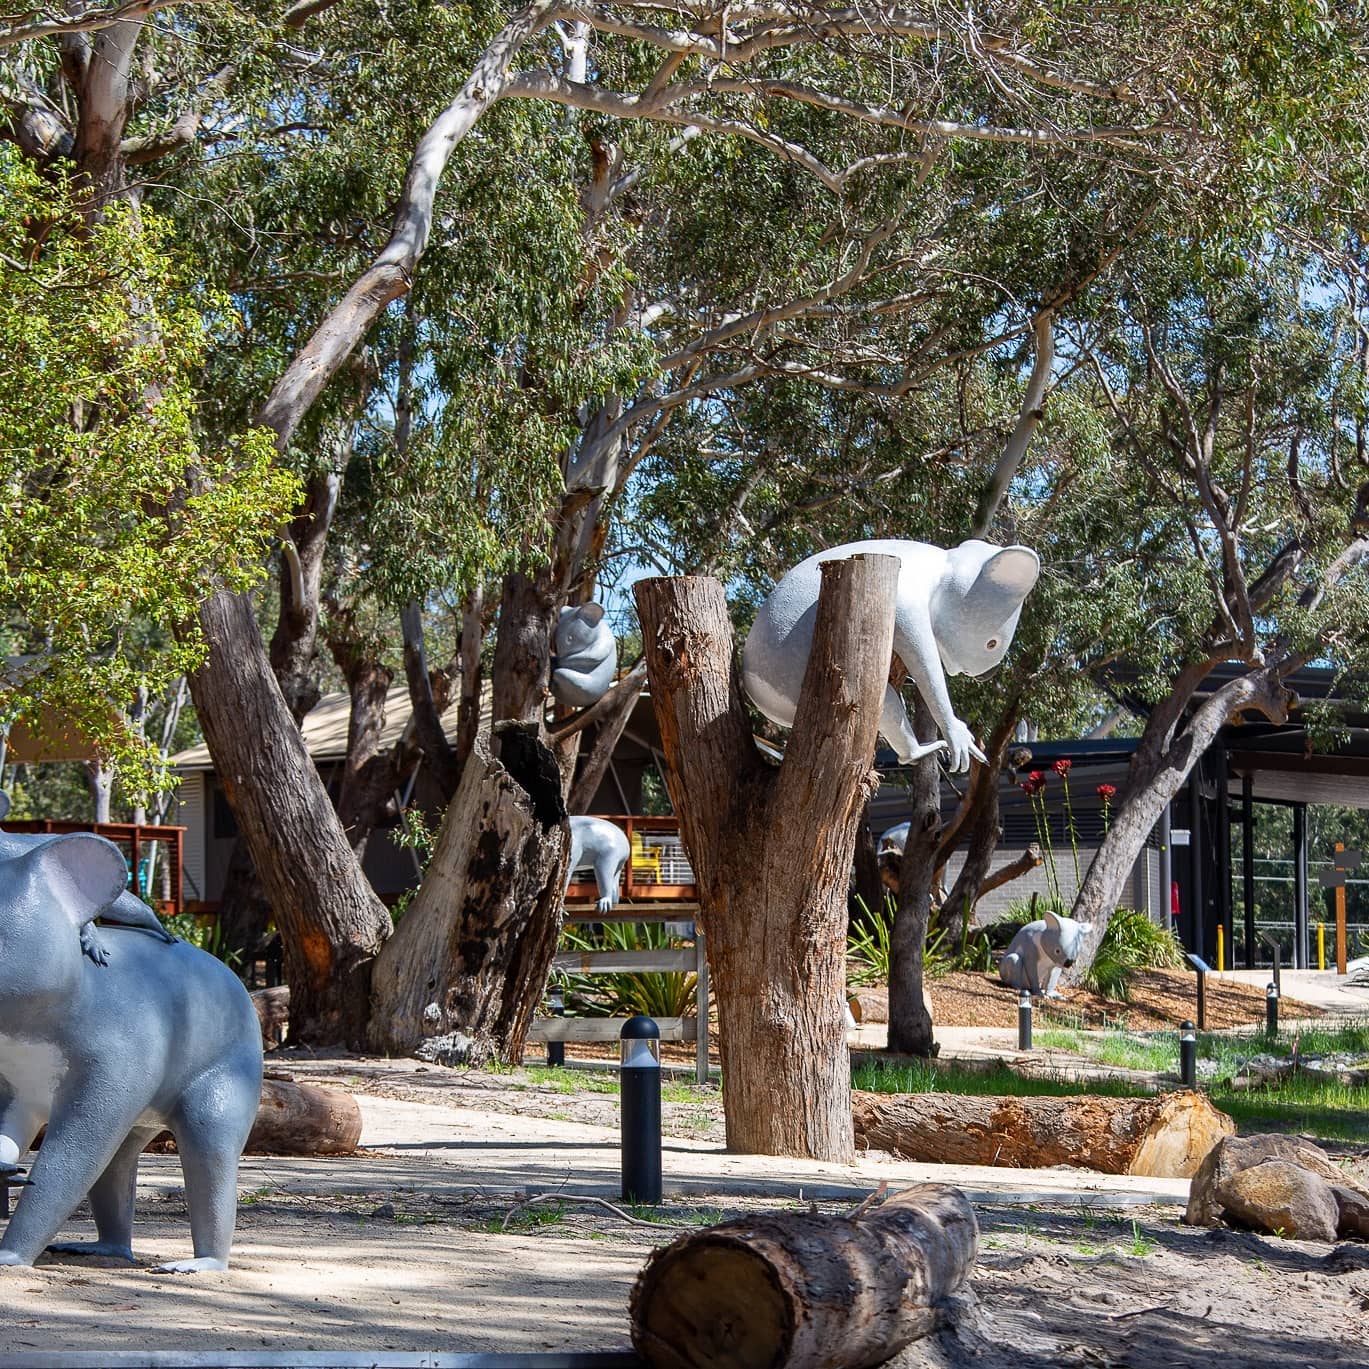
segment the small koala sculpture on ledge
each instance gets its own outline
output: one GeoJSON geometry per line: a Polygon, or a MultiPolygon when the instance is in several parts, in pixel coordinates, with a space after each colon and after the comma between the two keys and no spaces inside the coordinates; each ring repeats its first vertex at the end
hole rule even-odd
{"type": "Polygon", "coordinates": [[[620,877],[630,854],[629,839],[622,829],[609,820],[588,816],[571,816],[569,820],[571,839],[570,859],[567,873],[566,888],[570,884],[574,871],[584,864],[592,865],[599,897],[596,902],[597,912],[609,912],[618,901],[620,877]]]}
{"type": "Polygon", "coordinates": [[[898,691],[886,685],[879,731],[904,764],[944,748],[951,771],[967,770],[971,756],[983,760],[967,725],[955,715],[946,686],[948,675],[984,675],[1001,662],[1012,640],[1024,601],[1041,573],[1038,555],[1026,546],[999,547],[974,539],[947,550],[915,541],[871,540],[847,544],[816,554],[787,572],[760,607],[743,650],[742,674],[746,690],[760,712],[780,726],[791,727],[813,639],[821,580],[820,563],[863,555],[892,555],[902,562],[896,597],[893,649],[913,679],[945,739],[924,745],[917,739],[898,691]]]}
{"type": "Polygon", "coordinates": [[[557,701],[571,707],[585,707],[595,702],[606,693],[612,683],[617,659],[617,647],[613,632],[604,618],[605,609],[596,602],[562,609],[556,631],[550,688],[557,701]]]}

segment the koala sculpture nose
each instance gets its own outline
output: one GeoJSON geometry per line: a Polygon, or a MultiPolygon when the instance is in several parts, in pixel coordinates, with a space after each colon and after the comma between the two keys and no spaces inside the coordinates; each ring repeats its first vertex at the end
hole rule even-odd
{"type": "Polygon", "coordinates": [[[1063,962],[1064,968],[1072,968],[1073,964],[1075,963],[1073,959],[1067,959],[1063,962]]]}

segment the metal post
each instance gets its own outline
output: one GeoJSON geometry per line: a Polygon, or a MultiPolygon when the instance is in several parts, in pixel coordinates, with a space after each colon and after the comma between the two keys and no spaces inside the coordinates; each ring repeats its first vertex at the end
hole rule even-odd
{"type": "Polygon", "coordinates": [[[1277,986],[1272,982],[1267,986],[1266,997],[1266,1030],[1270,1038],[1278,1034],[1279,994],[1277,986]]]}
{"type": "Polygon", "coordinates": [[[1166,803],[1161,815],[1159,833],[1160,846],[1159,859],[1159,873],[1161,912],[1161,921],[1166,931],[1171,931],[1173,926],[1172,902],[1173,866],[1171,845],[1172,837],[1172,811],[1170,803],[1166,803]]]}
{"type": "Polygon", "coordinates": [[[1260,938],[1271,951],[1275,991],[1281,993],[1281,949],[1277,940],[1269,934],[1260,932],[1260,938]]]}
{"type": "Polygon", "coordinates": [[[1206,929],[1205,898],[1203,871],[1203,846],[1200,764],[1195,766],[1189,777],[1190,803],[1190,838],[1189,853],[1191,893],[1189,944],[1200,956],[1206,953],[1205,933],[1206,929]]]}
{"type": "Polygon", "coordinates": [[[709,1053],[709,996],[710,990],[705,938],[696,914],[694,928],[696,964],[696,1083],[703,1084],[708,1083],[709,1053]]]}
{"type": "Polygon", "coordinates": [[[1032,1051],[1032,1006],[1031,995],[1028,990],[1022,990],[1019,995],[1018,1012],[1018,1050],[1023,1051],[1032,1051]]]}
{"type": "Polygon", "coordinates": [[[1193,1023],[1185,1020],[1181,1025],[1179,1044],[1180,1070],[1180,1080],[1185,1087],[1192,1088],[1196,1086],[1196,1036],[1193,1023]]]}
{"type": "Polygon", "coordinates": [[[1256,934],[1254,856],[1254,819],[1253,776],[1248,774],[1243,777],[1242,786],[1243,811],[1242,816],[1242,860],[1246,969],[1256,969],[1256,934]]]}
{"type": "MultiPolygon", "coordinates": [[[[565,1016],[564,987],[556,983],[548,988],[549,1015],[560,1018],[565,1016]]],[[[549,1067],[563,1067],[565,1063],[565,1044],[563,1040],[547,1040],[547,1058],[546,1062],[549,1067]]]]}
{"type": "Polygon", "coordinates": [[[1306,805],[1299,802],[1293,808],[1294,873],[1294,968],[1305,969],[1308,965],[1308,853],[1306,805]]]}
{"type": "Polygon", "coordinates": [[[662,1195],[660,1031],[652,1018],[639,1015],[629,1019],[621,1030],[620,1098],[622,1198],[627,1202],[651,1205],[660,1204],[662,1195]]]}
{"type": "MultiPolygon", "coordinates": [[[[1229,763],[1227,753],[1223,751],[1219,755],[1216,779],[1215,836],[1217,893],[1216,904],[1218,946],[1234,947],[1234,929],[1231,851],[1231,818],[1229,796],[1229,763]]],[[[1217,957],[1219,972],[1227,968],[1225,957],[1219,953],[1217,957]]]]}
{"type": "Polygon", "coordinates": [[[1191,952],[1186,957],[1190,965],[1195,971],[1197,979],[1197,1025],[1200,1030],[1206,1030],[1206,976],[1212,967],[1204,961],[1201,956],[1191,952]]]}

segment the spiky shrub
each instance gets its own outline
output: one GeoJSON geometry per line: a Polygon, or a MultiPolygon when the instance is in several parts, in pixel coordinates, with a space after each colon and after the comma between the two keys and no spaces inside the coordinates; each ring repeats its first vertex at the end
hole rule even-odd
{"type": "MultiPolygon", "coordinates": [[[[627,971],[589,975],[569,974],[563,976],[566,1005],[578,1014],[594,1016],[629,1016],[641,1014],[657,1019],[692,1016],[695,1006],[696,976],[689,972],[627,971]]],[[[672,949],[679,944],[662,924],[604,923],[596,935],[567,928],[562,934],[562,949],[578,951],[639,951],[672,949]]]]}
{"type": "Polygon", "coordinates": [[[1158,968],[1177,968],[1183,964],[1182,949],[1174,934],[1155,924],[1146,913],[1131,908],[1118,908],[1110,920],[1092,964],[1083,979],[1083,986],[1105,997],[1125,1001],[1129,998],[1131,977],[1136,970],[1158,968]]]}

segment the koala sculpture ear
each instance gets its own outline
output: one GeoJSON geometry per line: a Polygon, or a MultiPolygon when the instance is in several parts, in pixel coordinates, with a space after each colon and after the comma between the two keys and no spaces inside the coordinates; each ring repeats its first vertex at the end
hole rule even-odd
{"type": "Polygon", "coordinates": [[[1017,610],[1036,583],[1040,572],[1040,561],[1035,551],[1027,547],[1017,545],[996,550],[984,560],[974,581],[966,595],[966,607],[990,621],[1001,621],[1017,610]]]}
{"type": "Polygon", "coordinates": [[[591,626],[597,626],[604,618],[605,610],[603,606],[595,602],[590,602],[580,606],[575,610],[584,621],[591,626]]]}
{"type": "Polygon", "coordinates": [[[1059,918],[1049,909],[1044,912],[1044,918],[1048,930],[1058,933],[1061,931],[1061,924],[1059,918]]]}
{"type": "Polygon", "coordinates": [[[79,833],[60,837],[35,848],[18,858],[27,866],[34,883],[50,891],[58,905],[75,927],[80,928],[93,919],[122,893],[127,881],[127,869],[124,858],[117,847],[103,838],[79,833]]]}

